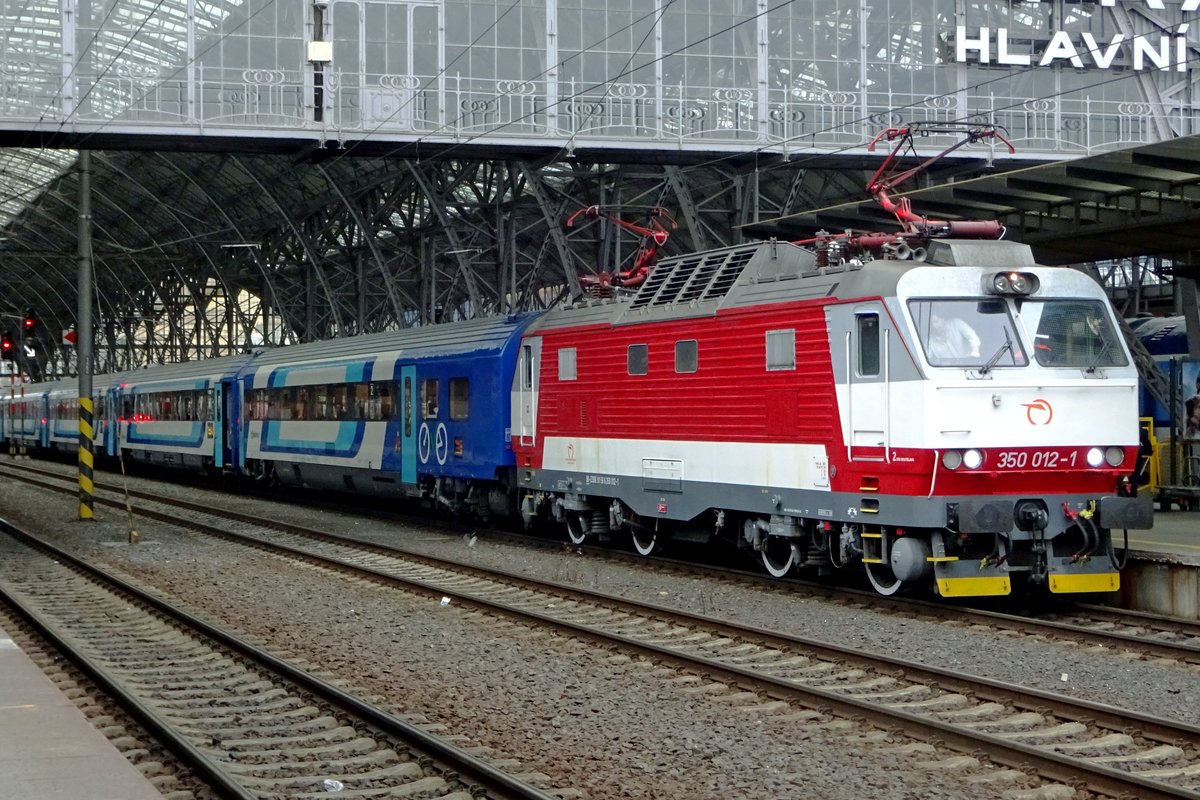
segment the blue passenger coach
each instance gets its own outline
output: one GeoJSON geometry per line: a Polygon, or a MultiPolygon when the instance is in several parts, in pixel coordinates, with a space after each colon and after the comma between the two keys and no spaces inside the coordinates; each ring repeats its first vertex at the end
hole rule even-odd
{"type": "Polygon", "coordinates": [[[238,389],[236,376],[252,358],[253,354],[240,354],[209,360],[151,367],[127,373],[107,385],[106,402],[110,416],[115,409],[118,427],[116,438],[126,457],[134,461],[208,471],[223,471],[237,458],[229,435],[230,427],[237,424],[238,389]]]}
{"type": "Polygon", "coordinates": [[[509,387],[516,362],[521,334],[536,315],[527,314],[502,318],[490,318],[290,346],[262,352],[248,365],[241,379],[245,398],[244,469],[249,475],[286,484],[381,495],[422,496],[456,508],[466,503],[485,513],[489,502],[506,502],[514,463],[509,432],[509,387]]]}
{"type": "Polygon", "coordinates": [[[49,384],[33,384],[21,383],[3,387],[3,391],[0,395],[0,425],[3,429],[3,439],[6,443],[22,446],[36,450],[47,447],[49,440],[47,400],[46,393],[49,384]]]}

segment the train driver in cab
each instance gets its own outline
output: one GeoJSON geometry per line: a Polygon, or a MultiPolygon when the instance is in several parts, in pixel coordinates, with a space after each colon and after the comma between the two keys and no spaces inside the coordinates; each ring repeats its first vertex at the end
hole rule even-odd
{"type": "Polygon", "coordinates": [[[959,317],[944,317],[937,310],[931,312],[928,351],[929,356],[934,359],[955,359],[976,358],[980,356],[981,338],[970,325],[959,317]]]}

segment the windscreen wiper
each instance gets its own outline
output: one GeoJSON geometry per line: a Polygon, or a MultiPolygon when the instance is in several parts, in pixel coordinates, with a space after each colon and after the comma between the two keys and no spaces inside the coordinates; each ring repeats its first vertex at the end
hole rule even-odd
{"type": "Polygon", "coordinates": [[[985,375],[995,366],[1006,351],[1012,354],[1013,350],[1013,341],[1006,325],[1004,331],[1006,340],[979,370],[979,375],[985,375]]]}

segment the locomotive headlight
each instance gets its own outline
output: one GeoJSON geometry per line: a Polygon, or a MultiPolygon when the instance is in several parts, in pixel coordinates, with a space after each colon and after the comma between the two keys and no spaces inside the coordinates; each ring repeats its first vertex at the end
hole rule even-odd
{"type": "Polygon", "coordinates": [[[984,290],[989,293],[1003,295],[1028,295],[1036,292],[1040,286],[1040,282],[1036,274],[1023,272],[1003,272],[984,277],[984,290]]]}
{"type": "Polygon", "coordinates": [[[1086,456],[1087,463],[1092,467],[1099,467],[1104,461],[1104,452],[1099,448],[1095,447],[1089,449],[1086,456]]]}
{"type": "Polygon", "coordinates": [[[1109,466],[1116,467],[1120,466],[1123,462],[1124,458],[1124,451],[1122,447],[1110,446],[1105,450],[1105,460],[1109,466]]]}
{"type": "Polygon", "coordinates": [[[955,450],[948,450],[942,456],[942,464],[946,469],[953,470],[957,469],[962,463],[962,454],[955,450]]]}
{"type": "Polygon", "coordinates": [[[979,450],[971,449],[964,452],[962,456],[962,463],[969,469],[977,469],[982,465],[983,459],[982,453],[979,450]]]}

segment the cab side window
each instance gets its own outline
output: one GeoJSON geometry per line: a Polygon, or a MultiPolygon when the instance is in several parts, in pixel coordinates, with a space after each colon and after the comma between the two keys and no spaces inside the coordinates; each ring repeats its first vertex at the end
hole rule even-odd
{"type": "Polygon", "coordinates": [[[861,314],[856,317],[858,345],[858,376],[869,377],[880,375],[880,330],[878,314],[861,314]]]}
{"type": "Polygon", "coordinates": [[[698,371],[698,342],[694,339],[676,341],[675,346],[675,373],[694,373],[698,371]]]}

